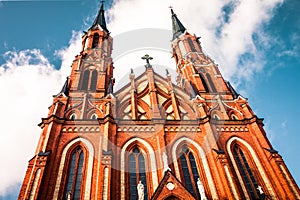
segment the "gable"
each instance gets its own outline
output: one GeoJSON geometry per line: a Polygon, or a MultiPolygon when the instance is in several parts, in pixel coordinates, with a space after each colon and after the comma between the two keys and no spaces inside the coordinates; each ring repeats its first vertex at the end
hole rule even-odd
{"type": "Polygon", "coordinates": [[[118,118],[128,120],[132,119],[137,120],[150,120],[152,117],[152,111],[155,106],[157,106],[160,113],[160,117],[169,120],[192,120],[197,118],[188,94],[180,88],[175,85],[159,75],[153,72],[153,77],[151,77],[146,70],[143,74],[136,78],[130,80],[130,82],[121,89],[115,93],[115,95],[118,101],[117,102],[118,118]]]}
{"type": "Polygon", "coordinates": [[[177,200],[195,200],[195,198],[183,185],[173,174],[170,170],[167,170],[162,180],[159,184],[151,199],[152,200],[169,200],[173,199],[177,200]]]}

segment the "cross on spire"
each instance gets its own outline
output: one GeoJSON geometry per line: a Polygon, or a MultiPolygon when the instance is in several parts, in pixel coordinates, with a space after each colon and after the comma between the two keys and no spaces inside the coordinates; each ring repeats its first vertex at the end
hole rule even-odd
{"type": "Polygon", "coordinates": [[[141,58],[144,60],[146,60],[147,65],[150,66],[150,64],[149,60],[152,60],[153,58],[147,54],[141,58]]]}
{"type": "Polygon", "coordinates": [[[172,15],[174,15],[173,7],[171,6],[169,6],[169,7],[171,11],[172,15]]]}

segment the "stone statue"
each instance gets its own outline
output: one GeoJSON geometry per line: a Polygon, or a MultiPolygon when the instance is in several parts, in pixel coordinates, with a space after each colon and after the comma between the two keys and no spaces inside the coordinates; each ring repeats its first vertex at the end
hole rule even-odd
{"type": "Polygon", "coordinates": [[[164,171],[165,173],[167,170],[171,170],[168,165],[168,159],[166,154],[164,151],[162,158],[163,159],[164,171]]]}
{"type": "Polygon", "coordinates": [[[67,194],[67,200],[71,200],[71,193],[70,190],[67,194]]]}
{"type": "Polygon", "coordinates": [[[261,186],[259,184],[257,188],[257,189],[259,192],[259,194],[264,194],[264,193],[261,186]]]}
{"type": "Polygon", "coordinates": [[[266,196],[261,186],[259,184],[258,187],[256,189],[258,190],[259,194],[259,198],[261,199],[265,199],[266,196]]]}
{"type": "Polygon", "coordinates": [[[203,184],[200,179],[199,177],[197,180],[197,182],[198,190],[201,197],[201,200],[207,200],[207,196],[206,198],[204,187],[203,184]]]}
{"type": "Polygon", "coordinates": [[[140,180],[137,186],[138,196],[138,200],[144,200],[144,186],[141,181],[142,180],[140,180]]]}

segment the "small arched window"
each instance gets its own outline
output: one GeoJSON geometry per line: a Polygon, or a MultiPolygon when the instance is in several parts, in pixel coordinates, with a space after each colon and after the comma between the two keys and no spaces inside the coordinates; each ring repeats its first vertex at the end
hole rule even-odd
{"type": "Polygon", "coordinates": [[[191,38],[189,38],[187,39],[192,52],[196,52],[198,50],[196,50],[193,42],[191,38]]]}
{"type": "Polygon", "coordinates": [[[196,161],[194,156],[190,150],[186,145],[184,145],[181,150],[179,157],[181,168],[181,174],[183,178],[185,186],[189,192],[195,196],[200,198],[200,195],[197,188],[197,181],[199,177],[198,169],[197,168],[196,161]]]}
{"type": "Polygon", "coordinates": [[[260,199],[259,195],[257,190],[258,186],[256,179],[253,172],[245,155],[241,148],[236,144],[233,148],[233,154],[239,170],[244,182],[249,194],[251,197],[251,199],[260,199]]]}
{"type": "Polygon", "coordinates": [[[235,114],[231,114],[231,119],[234,120],[238,120],[238,118],[235,114]]]}
{"type": "Polygon", "coordinates": [[[216,114],[214,114],[213,117],[213,119],[218,120],[220,120],[220,117],[216,114]]]}
{"type": "Polygon", "coordinates": [[[81,89],[83,90],[87,90],[88,88],[89,81],[90,71],[89,70],[85,70],[83,76],[82,80],[82,84],[81,89]]]}
{"type": "Polygon", "coordinates": [[[69,118],[71,120],[75,120],[77,117],[75,113],[72,113],[69,118]]]}
{"type": "Polygon", "coordinates": [[[68,174],[65,189],[65,198],[68,199],[76,200],[81,198],[82,181],[83,177],[84,159],[84,153],[81,147],[77,147],[71,154],[69,163],[68,168],[68,174]]]}
{"type": "Polygon", "coordinates": [[[93,70],[92,74],[91,81],[90,89],[92,90],[96,90],[97,82],[98,74],[97,70],[93,70]]]}
{"type": "Polygon", "coordinates": [[[93,35],[93,39],[92,48],[98,47],[99,39],[99,35],[100,34],[96,33],[93,35]]]}
{"type": "Polygon", "coordinates": [[[144,186],[144,199],[147,200],[148,200],[148,194],[147,187],[145,159],[143,155],[137,147],[135,147],[130,153],[128,159],[129,157],[129,184],[130,200],[134,200],[138,199],[137,186],[139,182],[140,180],[144,186]]]}
{"type": "Polygon", "coordinates": [[[97,113],[96,115],[95,113],[91,115],[91,119],[94,120],[96,120],[98,118],[97,113]]]}

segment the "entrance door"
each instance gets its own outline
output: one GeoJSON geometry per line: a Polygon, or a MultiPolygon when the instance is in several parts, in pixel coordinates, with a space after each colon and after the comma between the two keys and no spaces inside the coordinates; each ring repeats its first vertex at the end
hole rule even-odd
{"type": "Polygon", "coordinates": [[[172,195],[168,197],[163,200],[181,200],[175,196],[172,195]]]}

